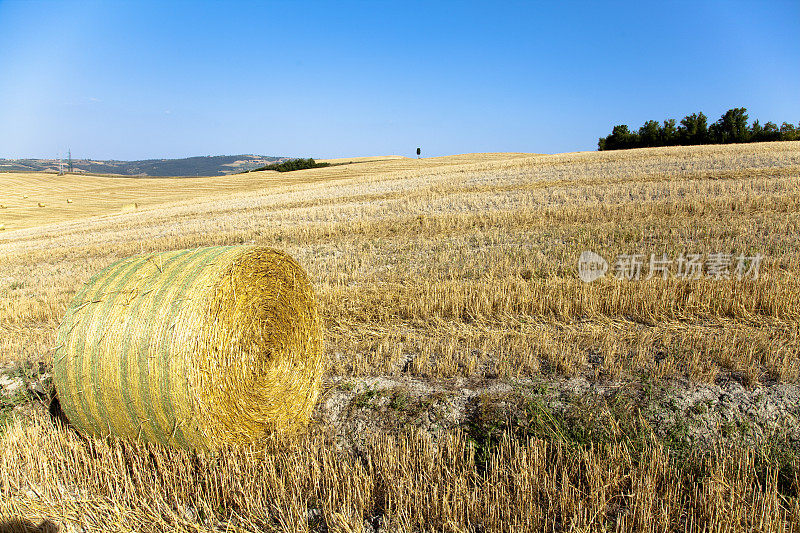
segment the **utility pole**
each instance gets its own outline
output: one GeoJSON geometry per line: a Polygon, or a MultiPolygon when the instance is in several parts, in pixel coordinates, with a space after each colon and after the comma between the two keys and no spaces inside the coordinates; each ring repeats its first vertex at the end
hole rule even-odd
{"type": "Polygon", "coordinates": [[[72,149],[68,150],[68,172],[71,173],[73,172],[73,166],[71,156],[71,150],[72,149]]]}

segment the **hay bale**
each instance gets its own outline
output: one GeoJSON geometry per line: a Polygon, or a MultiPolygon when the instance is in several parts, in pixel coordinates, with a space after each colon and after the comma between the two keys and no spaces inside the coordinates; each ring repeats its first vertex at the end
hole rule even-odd
{"type": "Polygon", "coordinates": [[[122,206],[121,212],[124,213],[135,211],[138,209],[138,203],[130,203],[122,206]]]}
{"type": "Polygon", "coordinates": [[[61,406],[71,423],[82,432],[99,436],[114,435],[187,448],[214,449],[224,445],[254,442],[273,431],[293,431],[306,426],[319,392],[323,371],[322,332],[311,284],[303,269],[286,253],[266,248],[250,246],[200,248],[136,256],[122,260],[95,275],[73,300],[59,328],[53,375],[61,406]]]}
{"type": "Polygon", "coordinates": [[[73,200],[68,198],[66,199],[66,203],[68,203],[68,204],[73,202],[73,200]]]}
{"type": "Polygon", "coordinates": [[[0,223],[0,231],[6,230],[5,229],[5,224],[0,223]]]}
{"type": "Polygon", "coordinates": [[[46,205],[44,203],[40,202],[36,205],[41,208],[46,207],[46,205]]]}

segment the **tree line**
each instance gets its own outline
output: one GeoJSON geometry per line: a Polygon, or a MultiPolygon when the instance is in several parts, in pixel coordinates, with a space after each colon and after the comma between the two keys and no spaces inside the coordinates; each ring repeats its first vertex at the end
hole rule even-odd
{"type": "Polygon", "coordinates": [[[762,125],[757,119],[749,126],[747,108],[734,108],[727,111],[715,122],[709,125],[706,115],[701,112],[685,116],[678,125],[675,119],[664,120],[662,124],[654,120],[647,121],[636,131],[630,131],[627,125],[618,125],[613,127],[611,134],[598,140],[598,150],[610,150],[647,147],[686,145],[715,144],[800,140],[800,127],[784,121],[779,128],[774,122],[767,122],[762,125]]]}
{"type": "Polygon", "coordinates": [[[291,159],[280,163],[275,163],[254,169],[250,172],[269,170],[275,170],[279,172],[288,172],[298,170],[331,166],[330,163],[324,163],[317,162],[312,158],[302,159],[304,158],[299,158],[295,159],[291,159]]]}

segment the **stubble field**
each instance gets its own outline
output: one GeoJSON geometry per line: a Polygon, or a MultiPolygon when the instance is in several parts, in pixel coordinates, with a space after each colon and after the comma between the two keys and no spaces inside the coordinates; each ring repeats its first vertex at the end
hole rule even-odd
{"type": "Polygon", "coordinates": [[[756,422],[757,432],[739,426],[749,418],[710,418],[696,400],[678,418],[696,416],[719,425],[702,436],[647,410],[655,389],[697,390],[762,397],[797,398],[800,365],[800,141],[547,155],[479,154],[419,160],[388,158],[284,174],[258,173],[221,178],[137,178],[1,175],[0,244],[0,364],[47,374],[57,326],[72,296],[94,272],[128,255],[216,244],[252,243],[284,249],[305,267],[314,283],[324,319],[328,373],[327,388],[309,436],[276,440],[259,453],[236,450],[205,457],[127,442],[86,440],[55,424],[42,412],[2,411],[8,425],[0,437],[0,514],[97,530],[382,531],[631,530],[798,530],[800,461],[792,425],[800,414],[790,401],[756,422]],[[646,279],[649,255],[763,255],[757,278],[646,279]],[[554,409],[548,391],[579,382],[614,394],[570,396],[583,410],[554,409]],[[578,279],[578,256],[591,249],[612,263],[607,277],[589,284],[578,279]],[[640,280],[614,279],[614,257],[642,253],[645,265],[640,280]]]}

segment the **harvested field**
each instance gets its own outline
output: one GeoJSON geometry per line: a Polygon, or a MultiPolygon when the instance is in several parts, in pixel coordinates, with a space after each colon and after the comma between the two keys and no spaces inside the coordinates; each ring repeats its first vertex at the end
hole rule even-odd
{"type": "Polygon", "coordinates": [[[547,155],[479,154],[426,159],[380,158],[283,174],[268,172],[218,178],[149,179],[68,177],[54,186],[55,176],[1,175],[4,232],[0,236],[0,364],[6,364],[1,415],[10,422],[0,439],[0,514],[115,530],[354,531],[502,531],[508,528],[661,531],[791,531],[800,523],[799,475],[800,301],[800,141],[547,155]],[[325,331],[328,374],[309,437],[280,437],[258,458],[242,450],[200,456],[141,443],[84,439],[52,423],[36,402],[44,402],[58,327],[73,296],[94,273],[127,256],[198,247],[250,243],[285,250],[306,270],[313,283],[325,331]],[[730,277],[646,279],[650,254],[672,258],[698,253],[707,263],[714,254],[731,254],[730,277]],[[578,257],[589,249],[610,261],[608,276],[589,284],[578,279],[578,257]],[[641,279],[615,279],[615,257],[642,254],[641,279]],[[735,275],[736,256],[763,256],[757,275],[735,275]],[[50,197],[77,199],[35,208],[52,186],[50,197]],[[122,205],[134,202],[139,209],[121,214],[122,205]]]}

